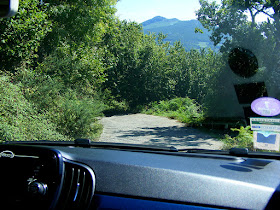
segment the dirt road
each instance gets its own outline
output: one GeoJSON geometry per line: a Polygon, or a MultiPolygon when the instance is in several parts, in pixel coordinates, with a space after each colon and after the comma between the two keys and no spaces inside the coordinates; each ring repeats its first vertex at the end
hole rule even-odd
{"type": "Polygon", "coordinates": [[[105,117],[100,120],[104,127],[103,132],[99,140],[103,142],[116,142],[123,143],[140,144],[160,146],[173,146],[177,148],[189,148],[212,149],[221,149],[223,143],[216,139],[211,138],[211,136],[195,128],[185,127],[183,123],[163,117],[141,114],[132,114],[130,115],[115,116],[109,117],[105,117]]]}

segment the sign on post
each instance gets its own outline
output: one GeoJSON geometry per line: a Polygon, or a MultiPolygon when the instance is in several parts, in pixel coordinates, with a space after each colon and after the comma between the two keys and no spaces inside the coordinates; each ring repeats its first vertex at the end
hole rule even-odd
{"type": "Polygon", "coordinates": [[[253,130],[254,144],[254,148],[261,149],[270,150],[274,150],[279,151],[280,133],[280,119],[276,118],[268,118],[262,117],[264,118],[259,117],[261,118],[250,118],[251,131],[252,130],[253,130]]]}

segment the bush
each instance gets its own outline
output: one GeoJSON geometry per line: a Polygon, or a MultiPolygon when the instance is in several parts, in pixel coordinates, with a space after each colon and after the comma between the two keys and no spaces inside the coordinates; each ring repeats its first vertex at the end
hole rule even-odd
{"type": "Polygon", "coordinates": [[[94,139],[98,137],[102,129],[101,125],[97,121],[97,116],[101,116],[105,106],[102,99],[96,94],[86,94],[76,89],[67,88],[61,81],[61,77],[47,75],[42,73],[38,73],[27,70],[19,72],[16,76],[17,81],[21,81],[26,98],[36,106],[37,110],[46,113],[48,119],[54,124],[54,128],[60,133],[72,140],[76,138],[85,138],[94,139]]]}
{"type": "Polygon", "coordinates": [[[103,112],[105,115],[106,116],[110,116],[118,114],[125,114],[129,112],[130,110],[129,104],[124,100],[119,100],[111,94],[111,92],[107,89],[105,90],[104,90],[102,94],[104,103],[105,103],[105,108],[103,112]]]}
{"type": "Polygon", "coordinates": [[[73,140],[77,138],[83,138],[96,139],[102,131],[102,126],[97,122],[97,117],[102,115],[104,109],[104,105],[102,101],[99,97],[82,94],[78,94],[77,91],[65,88],[58,78],[36,73],[27,70],[18,73],[15,77],[1,77],[0,92],[1,101],[0,104],[1,119],[0,126],[0,138],[2,141],[35,140],[73,140]]]}
{"type": "Polygon", "coordinates": [[[236,128],[231,128],[232,131],[237,131],[238,133],[239,134],[235,137],[232,137],[228,135],[225,135],[225,137],[223,140],[225,144],[224,145],[223,149],[227,150],[235,147],[240,148],[248,148],[249,150],[253,150],[253,133],[250,129],[250,126],[246,126],[246,127],[241,126],[240,129],[236,128]]]}
{"type": "Polygon", "coordinates": [[[92,98],[88,98],[78,99],[75,92],[67,94],[60,100],[60,104],[56,107],[50,112],[54,115],[51,117],[52,121],[56,123],[58,127],[58,131],[68,136],[73,139],[80,138],[84,138],[95,139],[98,135],[102,127],[97,121],[97,117],[102,115],[102,112],[104,108],[104,104],[100,101],[92,98]]]}
{"type": "Polygon", "coordinates": [[[0,79],[0,114],[1,112],[0,121],[0,141],[14,141],[37,140],[68,140],[70,139],[56,131],[56,125],[49,120],[45,112],[38,113],[34,105],[27,101],[24,95],[20,84],[13,84],[10,77],[5,76],[1,76],[0,79]]]}
{"type": "Polygon", "coordinates": [[[193,100],[189,98],[175,98],[173,99],[164,101],[156,102],[152,102],[144,111],[144,113],[149,114],[151,114],[163,116],[178,120],[189,125],[194,125],[198,124],[203,121],[204,117],[203,110],[202,112],[202,107],[193,100]]]}

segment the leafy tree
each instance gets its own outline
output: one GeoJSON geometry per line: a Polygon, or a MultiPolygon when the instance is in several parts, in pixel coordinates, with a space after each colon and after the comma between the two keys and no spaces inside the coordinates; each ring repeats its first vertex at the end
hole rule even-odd
{"type": "Polygon", "coordinates": [[[216,90],[220,88],[216,86],[218,85],[217,80],[221,72],[225,65],[222,55],[218,53],[216,53],[210,49],[206,50],[204,49],[199,50],[192,50],[187,53],[187,63],[186,80],[188,81],[187,94],[189,97],[194,99],[201,104],[206,104],[210,100],[212,95],[216,93],[216,90]]]}
{"type": "Polygon", "coordinates": [[[106,1],[90,0],[84,1],[80,0],[76,1],[72,0],[63,1],[55,0],[48,0],[48,12],[52,26],[52,30],[45,38],[39,50],[41,63],[36,70],[45,74],[61,78],[61,80],[67,88],[77,89],[83,93],[92,94],[97,90],[100,85],[105,79],[104,74],[105,66],[103,61],[104,49],[99,49],[100,42],[103,42],[102,38],[104,34],[114,22],[114,14],[115,10],[114,6],[116,2],[115,0],[104,0],[106,1]]]}
{"type": "MultiPolygon", "coordinates": [[[[279,87],[279,79],[280,41],[280,4],[279,0],[222,0],[220,5],[215,2],[209,2],[206,0],[199,0],[201,7],[197,12],[198,19],[204,27],[211,31],[211,39],[215,45],[222,43],[221,52],[224,52],[227,57],[231,58],[238,57],[237,54],[243,54],[245,51],[249,57],[253,57],[255,55],[258,63],[253,59],[246,61],[248,63],[240,62],[239,66],[246,66],[250,67],[255,66],[252,70],[244,75],[249,77],[253,75],[257,70],[263,74],[262,78],[266,79],[266,83],[274,87],[279,87]],[[267,20],[260,23],[257,22],[257,16],[261,14],[267,15],[267,20]]],[[[273,94],[275,98],[279,92],[279,90],[273,94]]]]}
{"type": "Polygon", "coordinates": [[[105,39],[106,46],[108,46],[106,56],[105,56],[107,64],[111,64],[106,71],[107,76],[107,80],[104,86],[104,89],[109,89],[112,94],[121,100],[125,100],[132,106],[144,104],[153,100],[158,100],[168,96],[170,92],[169,89],[169,81],[167,73],[168,68],[166,68],[167,62],[167,52],[166,48],[168,45],[164,44],[162,40],[165,36],[145,35],[142,31],[142,27],[138,24],[134,22],[121,21],[117,23],[117,27],[113,29],[110,33],[106,34],[105,39]]]}
{"type": "Polygon", "coordinates": [[[46,6],[40,6],[39,1],[31,0],[21,0],[19,6],[19,10],[15,17],[10,18],[6,18],[0,19],[0,69],[8,71],[14,72],[16,67],[23,65],[26,67],[32,65],[34,58],[38,57],[38,50],[41,42],[44,38],[51,30],[51,23],[48,19],[47,8],[46,6]]]}
{"type": "Polygon", "coordinates": [[[58,0],[48,0],[46,4],[48,5],[47,13],[49,14],[49,18],[52,23],[52,32],[47,35],[44,42],[42,46],[41,53],[49,53],[58,48],[67,47],[74,51],[85,46],[89,46],[94,47],[97,43],[101,41],[102,36],[106,31],[114,19],[115,8],[116,0],[105,0],[101,1],[97,0],[68,0],[64,1],[58,0]]]}
{"type": "Polygon", "coordinates": [[[216,44],[223,43],[224,48],[221,50],[226,50],[230,44],[234,43],[247,45],[249,39],[251,45],[267,39],[272,39],[276,42],[276,46],[280,47],[280,4],[278,0],[224,0],[219,5],[214,1],[210,3],[206,0],[199,0],[201,7],[197,12],[198,19],[206,29],[212,32],[210,39],[216,44]],[[267,15],[268,19],[259,25],[256,21],[257,15],[261,13],[267,15]],[[246,14],[250,14],[250,22],[246,14]]]}
{"type": "Polygon", "coordinates": [[[139,56],[138,51],[142,39],[141,28],[139,24],[133,22],[131,23],[124,21],[118,21],[115,27],[110,29],[104,37],[104,41],[103,45],[106,50],[105,61],[108,67],[106,71],[107,76],[107,80],[104,86],[104,89],[108,88],[115,97],[130,101],[134,94],[139,93],[141,87],[140,86],[141,82],[140,73],[137,68],[139,60],[138,57],[139,56]]]}
{"type": "Polygon", "coordinates": [[[103,35],[114,23],[115,0],[106,0],[102,1],[96,0],[68,0],[64,1],[50,0],[41,5],[35,0],[23,0],[20,4],[19,12],[15,17],[1,20],[0,48],[1,70],[13,72],[10,79],[12,83],[2,81],[4,92],[0,92],[9,97],[1,102],[3,110],[0,124],[1,132],[0,136],[2,140],[8,140],[49,139],[53,140],[64,139],[71,140],[78,137],[95,138],[100,127],[96,121],[96,116],[100,116],[103,109],[103,103],[97,96],[96,92],[105,80],[104,71],[106,67],[104,63],[105,48],[99,48],[103,40],[103,35]],[[20,102],[10,103],[11,98],[19,98],[20,102]],[[38,126],[43,129],[38,130],[38,126]]]}

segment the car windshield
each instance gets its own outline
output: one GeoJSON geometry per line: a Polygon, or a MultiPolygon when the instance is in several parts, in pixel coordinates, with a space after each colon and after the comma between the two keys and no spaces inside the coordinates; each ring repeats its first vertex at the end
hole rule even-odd
{"type": "Polygon", "coordinates": [[[118,0],[20,0],[18,13],[14,16],[0,19],[0,142],[52,140],[53,141],[72,141],[76,139],[89,139],[94,142],[120,143],[167,147],[219,150],[227,150],[233,148],[247,148],[251,151],[279,152],[280,108],[279,69],[280,53],[280,2],[276,0],[172,0],[118,0]]]}

